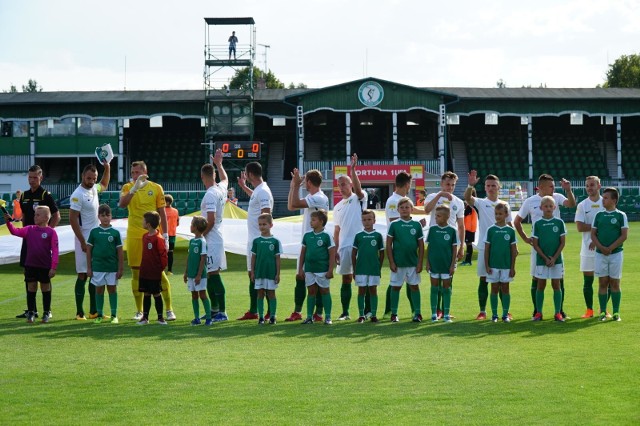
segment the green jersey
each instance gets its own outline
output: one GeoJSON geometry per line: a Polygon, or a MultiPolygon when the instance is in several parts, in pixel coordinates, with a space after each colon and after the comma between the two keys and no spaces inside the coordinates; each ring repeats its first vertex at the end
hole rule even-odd
{"type": "Polygon", "coordinates": [[[333,239],[328,233],[323,230],[317,234],[313,231],[304,234],[302,244],[305,248],[304,268],[305,272],[318,273],[328,272],[329,268],[329,249],[335,246],[333,239]]]}
{"type": "Polygon", "coordinates": [[[276,264],[276,260],[280,255],[282,250],[280,241],[276,238],[272,236],[268,237],[263,237],[261,236],[253,240],[251,252],[256,256],[254,273],[256,279],[265,279],[274,280],[277,272],[276,264]]]}
{"type": "Polygon", "coordinates": [[[418,246],[418,241],[424,237],[422,227],[420,223],[411,219],[407,221],[398,219],[391,223],[387,235],[393,239],[393,245],[392,250],[394,261],[397,267],[417,267],[418,261],[418,256],[417,252],[418,246]]]}
{"type": "Polygon", "coordinates": [[[494,224],[488,228],[485,242],[489,244],[489,267],[497,269],[510,269],[512,260],[511,251],[511,247],[516,244],[516,235],[514,229],[506,225],[502,227],[494,224]]]}
{"type": "MultiPolygon", "coordinates": [[[[206,239],[202,236],[198,238],[194,238],[189,241],[187,264],[187,278],[196,278],[202,257],[207,255],[207,246],[206,239]]],[[[201,278],[207,278],[207,271],[206,260],[201,274],[201,278]]]]}
{"type": "Polygon", "coordinates": [[[119,231],[110,226],[106,228],[99,226],[92,229],[87,240],[87,244],[92,246],[92,258],[91,267],[94,272],[117,272],[119,263],[118,258],[118,253],[117,248],[123,246],[119,231]]]}
{"type": "Polygon", "coordinates": [[[384,250],[384,245],[382,235],[378,232],[374,230],[373,232],[362,231],[355,235],[353,246],[357,251],[355,269],[355,275],[381,276],[381,271],[380,252],[384,250]]]}
{"type": "MultiPolygon", "coordinates": [[[[556,252],[560,244],[560,237],[567,234],[564,222],[560,219],[556,218],[546,219],[543,217],[534,223],[533,228],[533,233],[532,237],[537,239],[539,246],[547,257],[553,256],[556,252]]],[[[545,266],[546,264],[543,258],[536,252],[536,265],[541,266],[545,266]]],[[[555,264],[562,264],[563,262],[562,253],[556,260],[555,264]]]]}
{"type": "Polygon", "coordinates": [[[436,225],[430,227],[428,233],[426,241],[428,245],[428,259],[431,273],[449,274],[453,259],[453,247],[459,245],[458,233],[456,229],[449,225],[442,227],[436,225]]]}
{"type": "MultiPolygon", "coordinates": [[[[597,213],[591,227],[597,229],[596,235],[598,239],[603,246],[607,247],[620,237],[622,228],[629,228],[626,213],[616,209],[612,211],[602,211],[597,213]]],[[[623,246],[622,244],[612,251],[612,253],[623,251],[623,246]]],[[[596,252],[601,253],[601,251],[596,248],[596,252]]]]}

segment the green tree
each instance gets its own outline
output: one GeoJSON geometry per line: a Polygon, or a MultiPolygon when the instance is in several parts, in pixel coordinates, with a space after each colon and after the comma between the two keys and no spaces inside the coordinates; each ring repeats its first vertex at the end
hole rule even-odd
{"type": "Polygon", "coordinates": [[[42,87],[38,85],[37,81],[33,79],[29,79],[27,85],[22,85],[22,91],[25,92],[42,92],[42,87]]]}
{"type": "MultiPolygon", "coordinates": [[[[257,89],[258,80],[264,78],[266,84],[266,88],[271,89],[282,89],[286,86],[269,70],[266,74],[257,67],[253,67],[253,87],[257,89]]],[[[236,71],[236,72],[229,85],[230,89],[240,89],[245,90],[249,88],[249,67],[236,71]]]]}
{"type": "Polygon", "coordinates": [[[624,55],[616,59],[614,63],[609,65],[609,69],[606,75],[606,80],[602,87],[635,88],[640,88],[640,55],[636,54],[624,55]]]}
{"type": "Polygon", "coordinates": [[[16,86],[12,84],[9,90],[3,90],[4,93],[15,93],[17,92],[17,88],[16,86]]]}

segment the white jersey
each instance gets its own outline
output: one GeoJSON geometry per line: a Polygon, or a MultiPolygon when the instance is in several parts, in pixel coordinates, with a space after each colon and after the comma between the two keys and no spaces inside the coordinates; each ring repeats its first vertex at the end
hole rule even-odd
{"type": "Polygon", "coordinates": [[[258,225],[258,218],[263,209],[267,209],[273,210],[274,200],[271,192],[266,182],[263,182],[255,188],[250,198],[248,208],[247,226],[248,228],[248,249],[250,250],[254,239],[259,237],[261,234],[258,225]]]}
{"type": "Polygon", "coordinates": [[[103,191],[100,184],[96,184],[90,189],[86,189],[81,185],[70,195],[70,209],[80,213],[79,217],[80,227],[85,239],[88,238],[90,231],[94,228],[98,227],[100,223],[98,218],[99,198],[98,193],[103,191]]]}
{"type": "MultiPolygon", "coordinates": [[[[575,217],[575,221],[584,223],[588,225],[592,224],[595,217],[598,212],[605,210],[602,204],[602,197],[598,195],[598,201],[593,201],[589,198],[588,198],[579,203],[577,206],[575,217]]],[[[592,242],[591,237],[591,232],[582,232],[582,242],[580,254],[583,256],[595,256],[595,250],[589,250],[589,246],[592,242]]]]}
{"type": "Polygon", "coordinates": [[[385,214],[387,223],[387,227],[389,227],[392,221],[400,217],[400,215],[397,209],[397,205],[399,200],[404,197],[396,192],[392,192],[394,193],[387,199],[385,206],[385,214]]]}
{"type": "Polygon", "coordinates": [[[495,224],[495,206],[498,204],[503,204],[507,206],[507,223],[511,223],[511,210],[508,203],[501,200],[493,201],[487,198],[474,198],[474,207],[476,208],[478,215],[478,226],[479,236],[478,243],[479,241],[478,249],[483,250],[484,248],[484,243],[486,239],[487,232],[490,227],[495,224]]]}
{"type": "MultiPolygon", "coordinates": [[[[458,230],[458,219],[464,220],[464,202],[455,195],[451,194],[452,198],[450,201],[445,197],[440,197],[437,202],[433,210],[431,211],[429,225],[430,227],[436,225],[435,210],[438,206],[447,205],[450,209],[450,215],[448,220],[448,224],[458,230]]],[[[424,202],[425,206],[436,197],[437,193],[432,193],[427,196],[424,202]]]]}
{"type": "Polygon", "coordinates": [[[223,243],[222,229],[223,213],[227,197],[227,191],[228,183],[222,180],[219,184],[215,184],[209,188],[207,190],[201,202],[201,213],[206,219],[209,212],[215,213],[216,220],[214,225],[206,236],[206,241],[208,245],[220,244],[223,243]]]}
{"type": "Polygon", "coordinates": [[[307,194],[304,199],[306,201],[308,208],[303,209],[303,218],[302,235],[303,235],[312,230],[310,223],[310,215],[313,211],[317,211],[321,209],[328,212],[329,208],[329,202],[328,197],[320,190],[314,194],[307,194]]]}
{"type": "Polygon", "coordinates": [[[362,221],[361,214],[367,205],[367,194],[363,192],[363,197],[359,200],[357,194],[353,193],[346,199],[343,198],[339,203],[335,205],[333,214],[334,224],[340,227],[338,246],[341,250],[344,248],[353,246],[355,235],[362,230],[362,221]]]}
{"type": "MultiPolygon", "coordinates": [[[[533,224],[543,217],[543,213],[540,208],[540,204],[542,199],[541,195],[535,194],[524,201],[518,212],[518,216],[525,220],[527,216],[531,216],[532,229],[533,231],[533,224]]],[[[554,217],[560,219],[560,211],[559,206],[562,206],[567,199],[564,195],[557,193],[552,193],[556,204],[553,214],[554,217]]]]}

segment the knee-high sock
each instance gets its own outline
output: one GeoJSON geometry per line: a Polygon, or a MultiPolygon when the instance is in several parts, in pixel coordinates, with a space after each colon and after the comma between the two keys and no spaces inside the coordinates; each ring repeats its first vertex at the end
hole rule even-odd
{"type": "Polygon", "coordinates": [[[357,298],[357,302],[359,314],[360,317],[363,317],[365,314],[365,295],[362,295],[358,294],[357,298]]]}
{"type": "Polygon", "coordinates": [[[472,259],[473,251],[473,247],[472,243],[468,243],[467,245],[466,243],[466,253],[465,262],[467,263],[471,263],[472,259]]]}
{"type": "Polygon", "coordinates": [[[415,305],[414,300],[412,294],[413,293],[411,290],[409,285],[406,285],[405,288],[406,295],[408,300],[409,300],[410,308],[413,316],[414,314],[415,316],[415,305]]]}
{"type": "Polygon", "coordinates": [[[537,313],[541,313],[544,311],[542,311],[544,300],[544,290],[536,290],[536,311],[537,313]]]}
{"type": "Polygon", "coordinates": [[[96,289],[94,285],[92,285],[89,281],[88,285],[89,301],[89,311],[92,315],[93,314],[97,312],[97,308],[95,296],[96,296],[96,289]]]}
{"type": "Polygon", "coordinates": [[[438,296],[439,290],[439,286],[435,286],[431,285],[430,288],[430,303],[432,312],[432,316],[437,314],[438,296]]]}
{"type": "Polygon", "coordinates": [[[393,289],[392,289],[390,297],[391,299],[391,313],[395,315],[397,315],[398,311],[400,292],[393,289]]]}
{"type": "Polygon", "coordinates": [[[385,296],[385,307],[384,314],[390,313],[391,311],[391,300],[390,296],[391,296],[392,287],[390,284],[387,288],[385,296]]]}
{"type": "Polygon", "coordinates": [[[218,308],[220,312],[226,312],[226,293],[224,285],[222,278],[220,274],[214,274],[208,279],[212,281],[215,298],[217,302],[218,308]]]}
{"type": "Polygon", "coordinates": [[[302,308],[306,297],[306,292],[307,292],[304,278],[303,280],[296,279],[296,283],[294,293],[294,305],[295,303],[294,312],[302,312],[302,308]]]}
{"type": "Polygon", "coordinates": [[[137,312],[144,312],[143,301],[144,293],[139,292],[139,269],[132,269],[132,277],[131,281],[132,287],[132,291],[137,312]]]}
{"type": "Polygon", "coordinates": [[[259,318],[264,318],[264,295],[263,297],[257,296],[256,303],[257,301],[257,312],[259,316],[259,318]]]}
{"type": "Polygon", "coordinates": [[[208,321],[209,320],[212,318],[211,313],[211,304],[209,298],[205,297],[206,298],[202,299],[201,298],[205,312],[205,317],[208,321]]]}
{"type": "MultiPolygon", "coordinates": [[[[200,318],[200,304],[199,299],[193,299],[192,297],[192,307],[194,314],[194,318],[196,319],[200,318]]],[[[209,314],[210,316],[210,311],[209,314]]]]}
{"type": "Polygon", "coordinates": [[[562,309],[562,293],[563,293],[561,289],[557,290],[554,290],[553,294],[555,314],[560,313],[562,309]]]}
{"type": "Polygon", "coordinates": [[[102,317],[104,315],[103,311],[104,305],[104,293],[96,293],[95,297],[96,301],[96,309],[98,316],[102,317]]]}
{"type": "Polygon", "coordinates": [[[250,280],[249,287],[250,305],[249,312],[256,314],[257,312],[257,292],[255,289],[255,282],[250,280]]]}
{"type": "Polygon", "coordinates": [[[322,298],[320,297],[316,297],[315,306],[315,310],[316,314],[321,316],[323,313],[324,308],[322,298]]]}
{"type": "Polygon", "coordinates": [[[498,308],[498,294],[491,293],[490,296],[490,302],[492,314],[493,316],[497,316],[498,308]]]}
{"type": "Polygon", "coordinates": [[[311,319],[313,316],[313,311],[314,311],[316,295],[308,295],[307,298],[307,319],[311,319]]]}
{"type": "Polygon", "coordinates": [[[352,287],[351,283],[348,284],[344,283],[341,286],[340,295],[341,299],[342,311],[343,314],[349,314],[349,308],[352,295],[352,287]]]}
{"type": "Polygon", "coordinates": [[[599,291],[598,296],[600,308],[600,312],[602,313],[606,312],[606,308],[608,300],[608,293],[600,293],[599,291]]]}
{"type": "Polygon", "coordinates": [[[42,291],[43,309],[44,313],[51,311],[51,299],[52,291],[50,290],[48,291],[42,291]]]}
{"type": "Polygon", "coordinates": [[[169,280],[165,272],[163,270],[161,277],[162,296],[167,310],[173,310],[172,308],[171,285],[169,280]]]}
{"type": "Polygon", "coordinates": [[[173,261],[174,259],[174,254],[173,250],[171,250],[167,252],[168,257],[168,261],[167,268],[169,272],[172,272],[173,261]]]}
{"type": "Polygon", "coordinates": [[[275,297],[271,299],[268,299],[268,308],[270,312],[271,318],[276,318],[277,304],[277,298],[275,297]]]}
{"type": "MultiPolygon", "coordinates": [[[[478,290],[478,295],[479,307],[481,312],[486,312],[487,300],[489,296],[488,283],[486,282],[486,278],[482,277],[479,279],[478,290]]],[[[491,305],[491,306],[493,310],[493,305],[491,305]]]]}
{"type": "Polygon", "coordinates": [[[560,312],[564,312],[563,306],[564,308],[565,292],[564,280],[563,277],[560,281],[560,289],[561,293],[560,295],[561,299],[560,306],[560,312]]]}
{"type": "Polygon", "coordinates": [[[118,301],[118,294],[119,293],[115,292],[113,293],[109,293],[109,299],[111,312],[111,316],[113,317],[117,317],[118,301]]]}
{"type": "Polygon", "coordinates": [[[615,313],[619,314],[621,297],[621,291],[610,291],[613,308],[612,307],[614,315],[615,313]]]}
{"type": "Polygon", "coordinates": [[[332,301],[331,294],[329,293],[328,293],[320,295],[323,301],[323,303],[325,314],[325,320],[327,320],[331,319],[332,305],[332,301]]]}
{"type": "Polygon", "coordinates": [[[148,320],[149,316],[149,313],[151,305],[151,295],[148,295],[143,293],[143,317],[148,320]]]}
{"type": "Polygon", "coordinates": [[[443,308],[443,313],[445,316],[450,314],[451,301],[452,295],[452,287],[447,287],[449,288],[442,288],[443,308]]]}
{"type": "Polygon", "coordinates": [[[159,296],[154,296],[154,299],[156,311],[159,319],[164,317],[163,304],[163,299],[161,295],[159,296]]]}
{"type": "Polygon", "coordinates": [[[534,313],[538,313],[537,302],[537,279],[533,278],[532,278],[530,290],[532,302],[533,304],[534,313]]]}
{"type": "Polygon", "coordinates": [[[364,310],[365,314],[371,312],[371,302],[370,287],[366,287],[366,289],[364,297],[365,297],[364,302],[364,310]]]}
{"type": "MultiPolygon", "coordinates": [[[[377,316],[378,302],[378,296],[377,294],[375,295],[370,295],[371,310],[370,311],[372,316],[377,316]]],[[[365,313],[366,311],[366,297],[365,299],[365,313]]]]}
{"type": "Polygon", "coordinates": [[[441,281],[440,284],[438,286],[438,291],[437,298],[438,296],[437,303],[437,309],[441,311],[442,312],[444,312],[443,301],[443,287],[441,281]]]}
{"type": "Polygon", "coordinates": [[[74,292],[75,294],[76,311],[77,315],[84,315],[83,304],[85,293],[85,288],[86,280],[82,280],[79,278],[77,278],[75,284],[74,292]]]}
{"type": "MultiPolygon", "coordinates": [[[[28,304],[28,295],[29,291],[28,289],[28,285],[25,281],[25,293],[27,296],[27,311],[31,311],[28,304]]],[[[33,312],[37,312],[37,305],[34,305],[34,309],[33,312]]]]}
{"type": "Polygon", "coordinates": [[[418,291],[414,291],[412,290],[411,292],[412,308],[413,315],[417,315],[421,314],[421,295],[419,289],[418,291]]]}
{"type": "Polygon", "coordinates": [[[594,277],[593,275],[589,276],[584,275],[583,278],[583,293],[585,304],[587,309],[593,309],[593,287],[594,277]]]}
{"type": "Polygon", "coordinates": [[[37,309],[36,304],[36,296],[37,292],[28,291],[27,294],[27,307],[28,311],[35,313],[37,309]]]}
{"type": "Polygon", "coordinates": [[[212,311],[218,310],[220,309],[215,309],[218,305],[215,293],[215,288],[214,284],[213,275],[211,275],[207,277],[207,292],[209,300],[210,298],[212,311]]]}
{"type": "Polygon", "coordinates": [[[509,316],[508,315],[510,307],[511,295],[509,292],[508,294],[504,294],[502,295],[502,299],[503,317],[509,316]]]}

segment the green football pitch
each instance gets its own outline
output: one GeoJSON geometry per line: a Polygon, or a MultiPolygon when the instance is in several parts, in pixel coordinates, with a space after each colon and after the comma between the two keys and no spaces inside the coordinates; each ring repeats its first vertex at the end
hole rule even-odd
{"type": "MultiPolygon", "coordinates": [[[[134,309],[128,271],[119,287],[120,324],[75,321],[73,254],[64,255],[53,283],[53,320],[48,324],[28,324],[13,317],[26,306],[21,269],[16,265],[0,266],[0,424],[235,424],[639,424],[640,361],[640,292],[637,278],[640,271],[640,228],[633,222],[625,248],[621,322],[580,319],[585,309],[578,261],[579,235],[571,223],[565,252],[566,286],[565,311],[573,318],[565,323],[551,321],[552,299],[549,288],[545,302],[545,322],[530,322],[532,306],[529,291],[529,247],[520,243],[516,278],[512,286],[512,312],[515,319],[511,324],[474,321],[478,311],[476,267],[459,267],[455,277],[452,304],[454,323],[411,323],[407,299],[403,294],[400,304],[400,323],[358,324],[355,292],[351,304],[352,321],[307,325],[283,322],[293,309],[295,261],[283,261],[282,281],[278,293],[278,325],[267,326],[233,320],[248,309],[248,285],[244,256],[228,255],[229,271],[223,273],[230,321],[209,327],[188,325],[193,316],[189,294],[178,273],[171,277],[174,309],[179,319],[165,327],[154,324],[139,327],[131,319],[134,309]]],[[[334,278],[332,285],[334,318],[340,314],[340,278],[334,278]]],[[[186,243],[180,242],[177,249],[174,270],[182,271],[185,263],[186,243]]],[[[428,313],[428,290],[423,285],[422,311],[428,313]]],[[[389,269],[383,271],[381,294],[387,289],[389,269]]]]}

